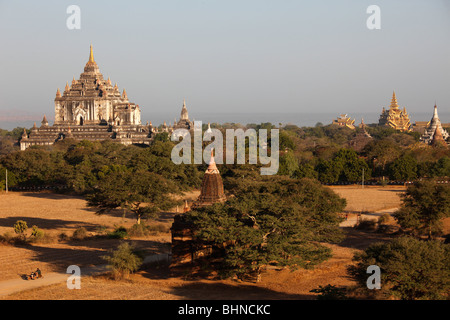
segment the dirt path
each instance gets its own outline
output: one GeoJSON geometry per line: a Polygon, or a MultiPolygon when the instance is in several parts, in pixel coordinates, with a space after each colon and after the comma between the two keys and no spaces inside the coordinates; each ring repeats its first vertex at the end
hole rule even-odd
{"type": "MultiPolygon", "coordinates": [[[[21,278],[17,279],[13,279],[0,282],[0,297],[10,295],[19,292],[27,290],[34,289],[45,286],[66,282],[71,275],[67,273],[55,273],[51,273],[45,274],[43,278],[38,279],[34,280],[25,280],[21,278]]],[[[100,266],[98,267],[93,267],[83,268],[81,271],[81,276],[90,276],[105,273],[107,270],[106,266],[100,266]]]]}
{"type": "MultiPolygon", "coordinates": [[[[392,208],[388,209],[385,209],[370,213],[361,214],[361,219],[364,220],[378,220],[379,217],[385,214],[388,214],[392,216],[393,213],[399,209],[397,208],[392,208]]],[[[349,214],[349,215],[348,219],[341,223],[339,227],[352,227],[356,225],[358,221],[358,217],[357,214],[349,214]]]]}
{"type": "MultiPolygon", "coordinates": [[[[73,274],[70,273],[52,272],[44,275],[44,277],[36,280],[25,280],[20,278],[2,281],[0,281],[0,297],[7,296],[19,292],[55,284],[63,283],[67,283],[68,278],[73,274]]],[[[109,271],[106,265],[100,265],[98,266],[86,267],[80,268],[81,272],[81,277],[98,275],[103,274],[109,271]]],[[[144,259],[143,263],[148,264],[156,262],[168,262],[168,254],[157,254],[148,256],[144,259]]]]}

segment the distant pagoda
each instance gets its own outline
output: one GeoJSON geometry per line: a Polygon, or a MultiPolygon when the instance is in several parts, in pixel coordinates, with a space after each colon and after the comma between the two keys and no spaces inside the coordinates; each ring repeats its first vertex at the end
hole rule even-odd
{"type": "Polygon", "coordinates": [[[433,140],[436,131],[438,128],[439,133],[444,141],[448,139],[449,135],[447,131],[443,129],[441,122],[439,118],[437,109],[437,105],[435,104],[434,108],[434,112],[432,118],[427,126],[423,135],[421,136],[420,140],[424,142],[425,143],[430,144],[433,140]]]}
{"type": "Polygon", "coordinates": [[[393,95],[390,107],[387,111],[383,106],[383,109],[379,119],[379,126],[387,126],[395,129],[400,131],[407,132],[412,131],[409,116],[407,112],[405,106],[402,111],[398,104],[395,92],[394,90],[393,95]]]}
{"type": "Polygon", "coordinates": [[[185,99],[184,98],[180,118],[181,119],[177,122],[175,118],[173,129],[186,129],[191,130],[189,129],[193,128],[193,124],[190,120],[188,115],[188,111],[186,105],[185,99]]]}
{"type": "Polygon", "coordinates": [[[53,126],[49,126],[45,115],[40,128],[34,126],[29,137],[22,137],[21,144],[21,151],[33,145],[51,145],[57,141],[69,137],[79,140],[99,141],[112,139],[124,144],[149,144],[152,139],[152,126],[141,126],[141,114],[139,106],[129,101],[125,89],[120,93],[117,84],[113,86],[110,79],[104,79],[94,58],[92,46],[91,47],[88,61],[78,80],[73,79],[70,87],[67,81],[63,94],[58,87],[54,101],[55,109],[55,120],[53,126]]]}
{"type": "Polygon", "coordinates": [[[341,114],[337,119],[333,120],[332,124],[337,125],[342,127],[346,127],[352,129],[352,130],[355,129],[354,122],[356,121],[347,116],[347,114],[341,114]]]}

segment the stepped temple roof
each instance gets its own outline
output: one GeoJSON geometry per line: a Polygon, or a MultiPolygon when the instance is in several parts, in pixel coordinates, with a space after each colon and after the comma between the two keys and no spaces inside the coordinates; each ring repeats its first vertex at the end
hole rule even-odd
{"type": "Polygon", "coordinates": [[[409,117],[405,107],[401,110],[398,104],[395,92],[394,90],[390,106],[387,111],[384,107],[379,119],[379,126],[388,126],[401,131],[411,131],[411,125],[409,117]]]}
{"type": "Polygon", "coordinates": [[[356,121],[347,116],[347,114],[341,114],[337,119],[333,120],[332,124],[333,124],[349,128],[351,129],[355,129],[354,122],[356,121]]]}
{"type": "MultiPolygon", "coordinates": [[[[434,138],[435,133],[438,128],[439,135],[443,137],[442,138],[444,141],[448,139],[449,135],[447,131],[443,129],[441,122],[438,115],[437,105],[435,104],[432,118],[426,128],[424,133],[421,137],[421,141],[425,142],[423,143],[431,144],[434,138]]],[[[440,140],[439,138],[438,136],[438,140],[440,140]]]]}
{"type": "Polygon", "coordinates": [[[71,85],[67,82],[63,93],[58,88],[54,99],[55,115],[54,125],[49,126],[45,115],[40,128],[34,126],[29,137],[21,140],[21,151],[33,145],[51,145],[59,140],[70,137],[80,140],[98,141],[111,139],[124,144],[150,144],[152,138],[152,128],[141,124],[141,113],[139,105],[129,101],[127,93],[124,88],[122,95],[119,90],[117,84],[113,88],[110,78],[105,80],[94,57],[93,49],[91,44],[88,60],[78,80],[74,76],[71,85]]]}

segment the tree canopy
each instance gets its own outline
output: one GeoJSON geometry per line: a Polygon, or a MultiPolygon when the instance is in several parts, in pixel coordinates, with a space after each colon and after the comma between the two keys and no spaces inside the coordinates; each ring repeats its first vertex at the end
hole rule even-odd
{"type": "Polygon", "coordinates": [[[212,244],[222,250],[224,255],[218,266],[221,274],[225,276],[235,275],[242,277],[251,274],[259,274],[262,267],[269,264],[294,268],[310,268],[330,257],[330,250],[317,242],[322,241],[340,241],[343,237],[338,225],[341,220],[338,214],[345,206],[345,201],[329,189],[324,187],[310,179],[301,180],[272,177],[269,182],[262,178],[260,181],[237,179],[234,190],[234,196],[226,202],[188,212],[185,217],[186,221],[192,224],[198,241],[212,244]]]}
{"type": "Polygon", "coordinates": [[[419,240],[409,237],[401,237],[385,243],[377,243],[370,246],[362,253],[355,255],[356,265],[349,268],[350,273],[358,282],[361,287],[366,289],[366,282],[368,277],[367,270],[368,266],[373,265],[380,267],[381,273],[381,293],[386,299],[392,296],[398,299],[406,300],[429,299],[427,300],[446,299],[450,288],[450,270],[448,267],[450,264],[450,246],[436,240],[430,241],[419,240]]]}
{"type": "Polygon", "coordinates": [[[393,215],[403,229],[411,230],[414,235],[427,235],[430,239],[434,235],[442,233],[442,219],[450,216],[450,186],[443,184],[438,184],[433,181],[419,181],[414,184],[407,187],[406,193],[402,195],[402,207],[393,215]]]}

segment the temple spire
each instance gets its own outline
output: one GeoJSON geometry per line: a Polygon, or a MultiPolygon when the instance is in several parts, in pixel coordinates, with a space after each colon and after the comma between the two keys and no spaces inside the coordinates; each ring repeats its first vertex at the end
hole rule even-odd
{"type": "Polygon", "coordinates": [[[89,62],[91,63],[95,63],[94,56],[93,57],[93,52],[92,43],[90,46],[90,51],[89,62]]]}
{"type": "Polygon", "coordinates": [[[188,115],[187,107],[186,106],[185,99],[183,99],[183,106],[181,112],[180,120],[189,120],[188,115]]]}
{"type": "Polygon", "coordinates": [[[211,156],[208,168],[207,167],[206,173],[219,173],[219,172],[216,165],[214,157],[214,149],[211,149],[211,156]]]}
{"type": "Polygon", "coordinates": [[[395,91],[393,91],[393,97],[392,95],[391,106],[389,107],[394,108],[398,108],[398,102],[396,96],[395,91]]]}

